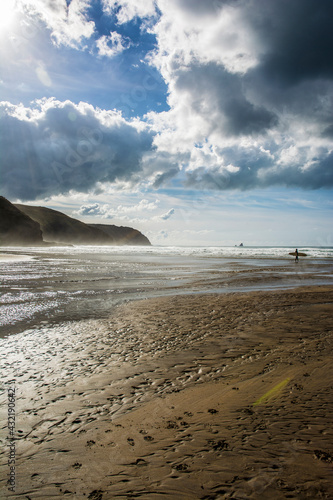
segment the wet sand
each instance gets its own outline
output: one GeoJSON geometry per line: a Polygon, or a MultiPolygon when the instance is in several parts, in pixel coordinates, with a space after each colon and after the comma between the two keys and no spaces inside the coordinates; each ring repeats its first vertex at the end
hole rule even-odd
{"type": "Polygon", "coordinates": [[[15,254],[4,253],[0,253],[0,262],[5,262],[10,261],[14,262],[15,261],[19,261],[32,260],[32,257],[27,255],[15,254]]]}
{"type": "MultiPolygon", "coordinates": [[[[333,430],[332,426],[333,404],[332,327],[333,287],[306,287],[286,291],[176,296],[143,300],[120,306],[109,319],[65,323],[57,327],[46,326],[3,339],[2,348],[6,358],[3,381],[16,388],[16,492],[8,492],[5,478],[8,471],[8,449],[1,447],[1,498],[27,498],[120,499],[135,498],[162,499],[236,499],[333,498],[333,430]]],[[[6,392],[1,391],[1,421],[6,423],[6,392]]],[[[6,426],[2,425],[1,440],[6,441],[6,426]]]]}

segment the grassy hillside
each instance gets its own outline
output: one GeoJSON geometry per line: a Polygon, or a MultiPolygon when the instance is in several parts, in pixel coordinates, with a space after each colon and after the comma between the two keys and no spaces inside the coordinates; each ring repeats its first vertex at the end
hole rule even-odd
{"type": "Polygon", "coordinates": [[[13,204],[5,198],[0,195],[0,245],[40,245],[48,243],[50,244],[99,245],[150,245],[149,240],[141,233],[137,230],[129,227],[120,227],[112,225],[96,224],[89,225],[68,216],[58,211],[49,208],[32,206],[20,204],[13,204]]]}
{"type": "Polygon", "coordinates": [[[109,244],[113,244],[114,240],[99,229],[91,227],[84,223],[55,210],[43,207],[39,207],[17,204],[16,207],[21,211],[39,224],[43,234],[44,241],[50,241],[58,243],[71,244],[88,244],[92,245],[109,244]]]}
{"type": "Polygon", "coordinates": [[[111,225],[97,224],[90,224],[90,227],[97,228],[101,230],[114,239],[118,244],[131,245],[151,245],[147,237],[137,230],[129,227],[111,225]]]}
{"type": "Polygon", "coordinates": [[[43,244],[42,232],[38,223],[33,220],[27,215],[23,213],[5,198],[0,195],[0,245],[38,245],[43,244]]]}
{"type": "Polygon", "coordinates": [[[129,227],[120,227],[112,225],[94,224],[86,224],[80,221],[70,217],[58,211],[49,208],[32,206],[18,204],[14,206],[27,216],[39,224],[43,234],[44,241],[68,244],[74,244],[78,245],[82,244],[93,245],[150,245],[149,240],[141,233],[137,230],[129,227]]]}

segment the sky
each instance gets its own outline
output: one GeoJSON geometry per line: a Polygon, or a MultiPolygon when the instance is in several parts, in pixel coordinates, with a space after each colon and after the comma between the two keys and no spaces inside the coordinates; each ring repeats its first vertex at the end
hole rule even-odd
{"type": "Polygon", "coordinates": [[[7,0],[0,4],[0,193],[11,201],[50,207],[89,223],[101,223],[135,227],[144,233],[154,245],[226,245],[333,246],[333,2],[328,0],[7,0]]]}

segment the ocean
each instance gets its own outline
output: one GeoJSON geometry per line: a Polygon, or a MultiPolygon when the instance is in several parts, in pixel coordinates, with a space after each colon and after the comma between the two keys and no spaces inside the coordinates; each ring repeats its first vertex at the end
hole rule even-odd
{"type": "Polygon", "coordinates": [[[298,250],[308,255],[297,263],[289,253],[295,250],[289,247],[179,247],[77,246],[73,247],[2,247],[0,252],[1,274],[0,313],[0,337],[25,331],[25,329],[85,319],[99,319],[108,317],[116,305],[132,300],[168,295],[195,293],[218,293],[285,288],[309,285],[333,284],[333,247],[303,247],[298,250]]]}

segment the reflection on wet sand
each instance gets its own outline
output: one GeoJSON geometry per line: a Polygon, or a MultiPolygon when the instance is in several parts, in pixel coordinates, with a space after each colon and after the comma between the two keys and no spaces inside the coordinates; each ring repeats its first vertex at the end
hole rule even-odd
{"type": "MultiPolygon", "coordinates": [[[[274,258],[229,258],[212,256],[168,254],[151,254],[146,250],[133,254],[104,252],[99,246],[89,252],[82,249],[53,249],[53,254],[49,249],[27,250],[29,260],[5,260],[0,267],[0,276],[2,287],[0,299],[0,336],[16,333],[39,325],[46,321],[56,324],[66,321],[94,318],[107,318],[115,305],[132,300],[168,295],[219,292],[217,293],[286,288],[307,285],[332,284],[332,259],[309,259],[296,265],[293,260],[274,258]]],[[[17,259],[23,259],[22,250],[17,252],[17,259]]]]}

